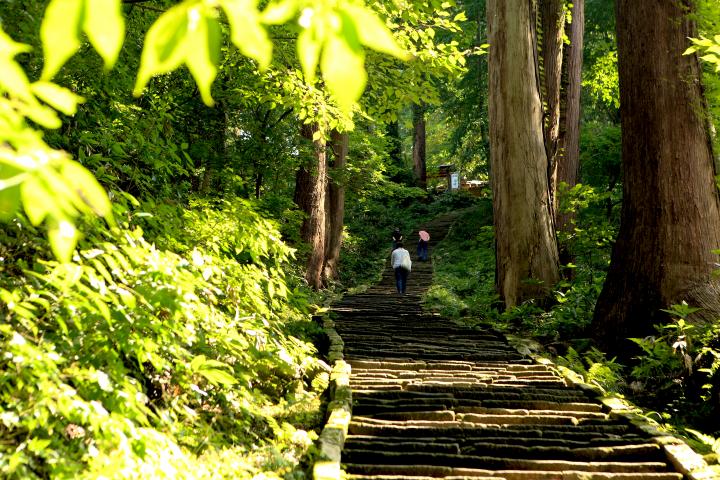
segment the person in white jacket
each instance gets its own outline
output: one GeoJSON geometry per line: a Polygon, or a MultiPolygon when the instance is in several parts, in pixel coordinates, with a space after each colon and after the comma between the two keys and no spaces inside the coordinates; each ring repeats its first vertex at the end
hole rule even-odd
{"type": "Polygon", "coordinates": [[[391,255],[391,264],[395,274],[396,284],[398,293],[405,294],[407,279],[410,272],[412,264],[409,252],[403,248],[403,243],[398,241],[396,246],[391,255]]]}

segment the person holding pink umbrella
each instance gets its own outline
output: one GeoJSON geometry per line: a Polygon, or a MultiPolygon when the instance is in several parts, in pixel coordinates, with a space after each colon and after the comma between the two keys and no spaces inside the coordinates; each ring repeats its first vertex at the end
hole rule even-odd
{"type": "Polygon", "coordinates": [[[428,261],[428,248],[429,244],[430,236],[428,232],[424,230],[419,230],[419,240],[417,246],[417,256],[420,261],[428,261]]]}

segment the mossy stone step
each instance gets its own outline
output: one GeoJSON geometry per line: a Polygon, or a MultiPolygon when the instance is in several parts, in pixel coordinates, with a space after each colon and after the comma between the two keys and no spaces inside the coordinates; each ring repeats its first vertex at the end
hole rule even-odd
{"type": "MultiPolygon", "coordinates": [[[[458,443],[463,449],[486,443],[499,446],[505,445],[530,447],[539,446],[553,447],[557,446],[571,448],[604,447],[624,446],[638,444],[648,444],[647,438],[637,435],[629,434],[621,437],[615,436],[611,437],[601,436],[590,437],[583,440],[571,440],[567,438],[555,438],[512,436],[462,436],[450,437],[430,436],[426,437],[418,436],[411,440],[415,442],[423,442],[458,443]]],[[[352,445],[354,441],[371,445],[375,442],[401,443],[410,441],[405,437],[362,435],[350,435],[347,439],[348,444],[352,445]]]]}

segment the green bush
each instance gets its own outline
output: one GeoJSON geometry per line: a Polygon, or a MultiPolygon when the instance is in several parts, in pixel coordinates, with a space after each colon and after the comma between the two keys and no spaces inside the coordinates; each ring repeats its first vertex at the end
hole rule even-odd
{"type": "MultiPolygon", "coordinates": [[[[296,429],[285,411],[294,411],[308,427],[318,424],[319,396],[326,384],[323,365],[314,359],[315,348],[307,340],[286,334],[289,328],[304,334],[312,331],[306,296],[289,286],[288,269],[294,253],[279,240],[279,232],[247,203],[222,201],[211,206],[200,201],[173,222],[172,209],[159,209],[155,218],[118,206],[117,216],[126,219],[123,228],[91,238],[69,264],[43,260],[33,265],[7,265],[0,279],[0,313],[7,319],[0,327],[0,386],[0,432],[0,471],[4,478],[90,477],[135,478],[248,478],[269,469],[268,476],[289,474],[309,448],[315,433],[296,429]],[[133,222],[155,220],[165,223],[154,225],[157,245],[148,242],[133,222]],[[22,277],[5,275],[30,266],[22,277]],[[175,236],[182,224],[186,237],[175,236]]],[[[8,245],[15,245],[25,233],[19,233],[8,245]]],[[[25,225],[18,220],[15,231],[25,225]]]]}

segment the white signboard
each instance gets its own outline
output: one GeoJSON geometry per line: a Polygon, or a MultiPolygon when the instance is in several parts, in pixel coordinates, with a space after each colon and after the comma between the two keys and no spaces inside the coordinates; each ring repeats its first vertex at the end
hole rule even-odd
{"type": "Polygon", "coordinates": [[[459,187],[459,173],[451,173],[450,178],[450,184],[451,190],[457,190],[459,187]]]}

